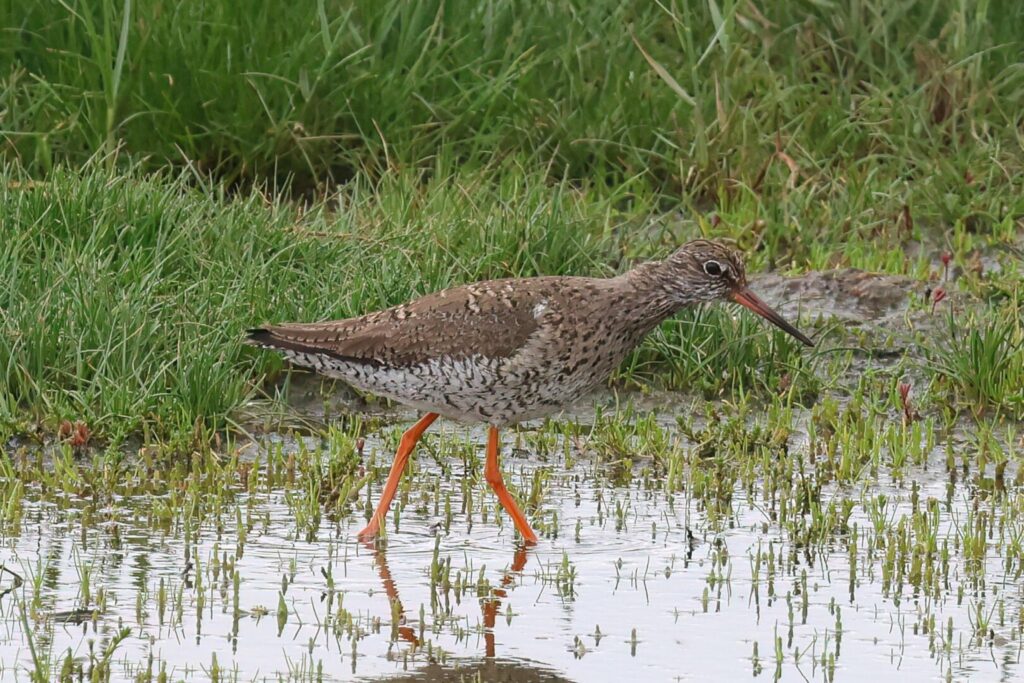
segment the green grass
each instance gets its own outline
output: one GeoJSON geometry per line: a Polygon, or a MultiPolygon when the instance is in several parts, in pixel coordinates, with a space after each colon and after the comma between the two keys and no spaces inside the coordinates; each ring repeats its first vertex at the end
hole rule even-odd
{"type": "MultiPolygon", "coordinates": [[[[1019,303],[1019,245],[1024,204],[1024,156],[1019,122],[1024,80],[1019,61],[1024,10],[1014,1],[831,5],[816,3],[664,3],[438,3],[362,2],[267,5],[240,16],[228,2],[0,2],[0,133],[7,162],[0,174],[0,424],[4,433],[54,432],[61,420],[84,420],[101,439],[119,442],[132,433],[185,445],[197,434],[229,427],[239,407],[284,367],[279,359],[239,345],[244,328],[266,321],[350,316],[468,280],[539,273],[612,274],[701,234],[732,238],[748,253],[751,272],[855,267],[923,278],[935,277],[937,253],[947,248],[965,274],[953,285],[978,299],[976,342],[922,333],[937,391],[983,410],[1018,400],[1019,358],[993,336],[1019,303]],[[972,263],[990,254],[1003,270],[976,275],[972,263]]],[[[804,403],[841,386],[860,338],[824,321],[816,326],[823,344],[811,353],[732,309],[690,311],[665,325],[623,367],[616,382],[697,390],[708,396],[784,393],[804,403]]]]}
{"type": "MultiPolygon", "coordinates": [[[[834,182],[864,189],[877,173],[902,184],[911,206],[926,205],[935,218],[959,218],[960,202],[947,203],[968,170],[981,184],[992,173],[1010,178],[1019,167],[1017,128],[1024,81],[1018,62],[1024,8],[1012,0],[887,3],[761,3],[760,11],[742,2],[663,3],[573,2],[543,4],[509,0],[404,3],[400,0],[264,4],[240,15],[232,2],[117,0],[21,3],[0,2],[0,108],[5,154],[42,173],[63,161],[77,164],[94,155],[144,160],[150,168],[191,163],[228,181],[276,180],[308,191],[364,174],[375,178],[408,165],[428,169],[442,152],[473,165],[512,155],[527,157],[553,174],[613,184],[641,174],[657,189],[689,197],[727,198],[759,189],[777,139],[800,168],[795,184],[821,175],[838,176],[834,182]],[[630,32],[677,85],[669,88],[634,43],[630,32]]],[[[789,177],[789,168],[777,163],[766,171],[789,177]]],[[[972,211],[1001,213],[982,201],[972,211]]]]}
{"type": "Polygon", "coordinates": [[[935,345],[931,360],[934,371],[939,378],[952,389],[956,398],[978,412],[990,407],[1018,419],[1024,418],[1024,326],[1022,326],[1019,300],[1014,300],[979,320],[974,316],[967,315],[967,325],[950,315],[946,338],[935,345]]]}

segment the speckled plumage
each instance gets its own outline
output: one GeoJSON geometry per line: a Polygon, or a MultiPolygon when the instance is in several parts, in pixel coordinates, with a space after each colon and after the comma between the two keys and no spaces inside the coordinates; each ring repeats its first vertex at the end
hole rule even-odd
{"type": "Polygon", "coordinates": [[[701,240],[689,243],[663,261],[647,263],[614,278],[546,277],[485,281],[430,294],[405,304],[351,319],[318,323],[273,325],[250,331],[249,343],[280,351],[292,362],[417,409],[460,420],[485,422],[496,427],[557,412],[605,380],[649,331],[681,308],[695,303],[718,299],[746,290],[743,263],[735,251],[719,243],[701,240]]]}

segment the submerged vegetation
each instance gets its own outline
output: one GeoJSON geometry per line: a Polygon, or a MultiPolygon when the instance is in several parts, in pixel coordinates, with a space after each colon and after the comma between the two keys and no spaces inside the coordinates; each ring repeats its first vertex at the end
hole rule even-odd
{"type": "Polygon", "coordinates": [[[596,680],[618,667],[646,666],[654,680],[679,675],[677,650],[725,653],[714,661],[688,658],[694,676],[841,679],[848,673],[1020,676],[1024,508],[1024,133],[1023,4],[1007,0],[861,3],[383,2],[270,3],[242,16],[226,1],[0,3],[0,455],[0,679],[59,680],[315,680],[418,671],[473,676],[596,680]],[[387,524],[389,548],[370,553],[347,538],[373,507],[407,413],[290,370],[278,357],[240,344],[244,329],[268,321],[348,317],[466,281],[535,274],[612,275],[700,235],[733,239],[747,253],[753,287],[819,342],[811,351],[728,305],[688,311],[663,325],[617,371],[597,406],[508,432],[507,478],[543,540],[537,550],[512,552],[512,527],[485,489],[480,432],[438,427],[418,447],[387,524]],[[210,656],[210,641],[227,637],[233,649],[210,656]]]}

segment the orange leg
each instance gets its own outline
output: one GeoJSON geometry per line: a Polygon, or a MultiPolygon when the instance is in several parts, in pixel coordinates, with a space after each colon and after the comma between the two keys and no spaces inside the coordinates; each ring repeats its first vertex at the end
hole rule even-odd
{"type": "Polygon", "coordinates": [[[400,444],[380,499],[368,524],[357,536],[360,541],[367,541],[375,537],[395,495],[409,457],[419,439],[426,430],[438,417],[438,413],[427,413],[414,425],[407,430],[401,438],[400,444]]]}
{"type": "Polygon", "coordinates": [[[516,528],[520,533],[527,544],[536,544],[538,540],[527,519],[505,486],[498,462],[498,428],[491,426],[489,432],[486,454],[485,479],[497,496],[500,502],[512,519],[516,528]]]}

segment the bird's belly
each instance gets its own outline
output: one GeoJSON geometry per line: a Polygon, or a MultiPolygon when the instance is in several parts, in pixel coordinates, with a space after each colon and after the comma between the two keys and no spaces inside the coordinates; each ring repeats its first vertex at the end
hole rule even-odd
{"type": "Polygon", "coordinates": [[[505,365],[492,386],[486,387],[482,393],[469,392],[448,396],[449,402],[458,406],[474,420],[487,422],[496,426],[501,426],[555,414],[582,398],[605,380],[617,364],[597,361],[572,367],[556,364],[520,369],[505,365]]]}
{"type": "Polygon", "coordinates": [[[513,366],[499,360],[480,357],[464,359],[443,358],[416,365],[397,367],[376,367],[342,361],[327,357],[293,353],[288,356],[293,362],[313,369],[322,374],[342,379],[361,390],[388,398],[421,411],[438,413],[448,418],[470,422],[484,422],[500,426],[556,413],[587,393],[606,378],[616,364],[600,362],[579,364],[570,370],[559,364],[524,367],[513,366]]]}
{"type": "Polygon", "coordinates": [[[395,401],[422,411],[435,412],[449,418],[472,422],[488,421],[500,404],[510,398],[501,384],[497,361],[482,358],[466,359],[443,358],[416,365],[397,367],[370,367],[338,362],[333,374],[345,380],[357,388],[395,401]]]}

